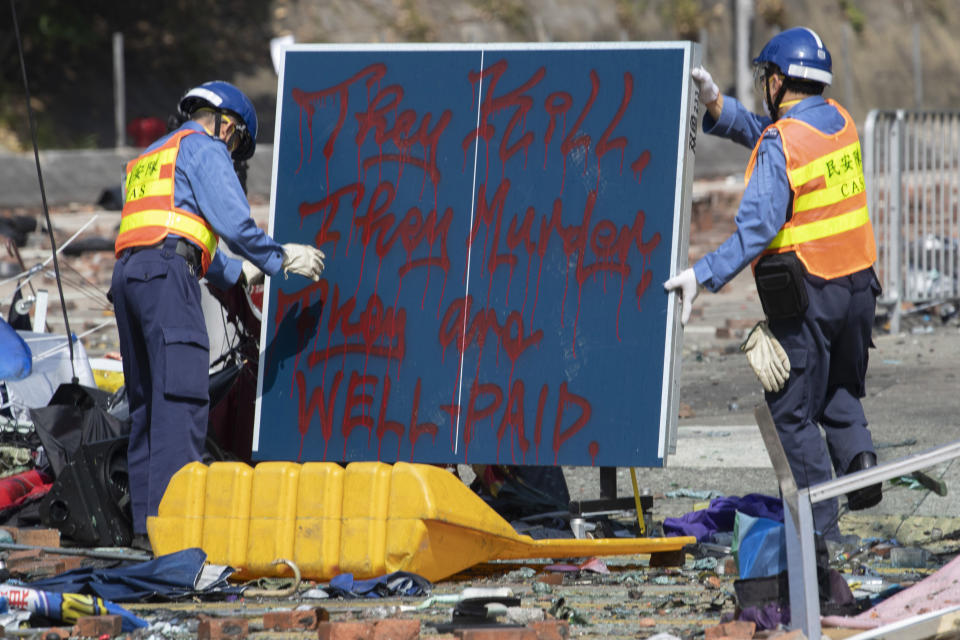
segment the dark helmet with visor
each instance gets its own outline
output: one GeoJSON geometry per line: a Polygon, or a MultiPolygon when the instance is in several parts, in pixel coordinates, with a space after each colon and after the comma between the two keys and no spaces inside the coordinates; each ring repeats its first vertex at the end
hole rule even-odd
{"type": "Polygon", "coordinates": [[[225,81],[209,81],[189,90],[181,99],[178,106],[181,117],[186,120],[199,108],[209,108],[220,114],[227,114],[236,120],[236,130],[239,137],[237,148],[231,153],[234,160],[240,161],[248,159],[254,154],[258,127],[258,122],[255,108],[247,96],[235,86],[225,81]]]}

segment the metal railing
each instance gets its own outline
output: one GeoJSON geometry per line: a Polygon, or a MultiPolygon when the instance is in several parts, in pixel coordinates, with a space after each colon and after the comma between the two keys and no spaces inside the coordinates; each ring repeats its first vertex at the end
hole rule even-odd
{"type": "MultiPolygon", "coordinates": [[[[790,603],[790,629],[801,629],[808,640],[820,640],[822,636],[812,505],[878,483],[960,457],[960,440],[923,452],[802,489],[798,489],[768,406],[764,404],[756,406],[754,414],[780,486],[784,508],[785,541],[787,557],[790,603]]],[[[870,637],[901,637],[890,631],[887,635],[870,637]]]]}
{"type": "Polygon", "coordinates": [[[863,134],[864,167],[869,210],[874,227],[878,250],[877,271],[885,290],[879,303],[891,307],[890,331],[898,333],[905,302],[919,309],[960,298],[960,277],[958,273],[958,239],[960,232],[960,111],[890,111],[872,110],[868,115],[863,134]]]}

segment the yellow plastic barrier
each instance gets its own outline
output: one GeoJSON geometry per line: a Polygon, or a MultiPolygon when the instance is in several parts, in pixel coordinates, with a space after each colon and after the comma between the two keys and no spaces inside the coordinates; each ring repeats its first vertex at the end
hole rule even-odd
{"type": "Polygon", "coordinates": [[[271,565],[278,557],[295,561],[305,578],[325,581],[340,573],[351,573],[360,580],[402,570],[417,573],[435,582],[478,563],[496,559],[639,554],[678,550],[696,540],[691,537],[579,540],[536,540],[516,533],[508,523],[452,474],[436,466],[419,464],[359,462],[342,467],[334,463],[265,462],[254,469],[242,463],[189,464],[173,476],[155,517],[148,518],[147,529],[154,552],[161,555],[197,545],[204,549],[210,562],[238,568],[237,579],[282,575],[288,567],[271,565]]]}

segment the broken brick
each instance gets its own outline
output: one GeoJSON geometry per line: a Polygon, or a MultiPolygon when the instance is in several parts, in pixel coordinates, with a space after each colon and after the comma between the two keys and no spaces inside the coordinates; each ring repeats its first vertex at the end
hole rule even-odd
{"type": "Polygon", "coordinates": [[[311,630],[316,629],[319,622],[318,609],[307,609],[305,610],[287,610],[273,611],[265,613],[263,617],[263,625],[265,629],[277,631],[302,630],[311,630]]]}
{"type": "Polygon", "coordinates": [[[533,629],[520,627],[500,627],[502,628],[472,629],[463,629],[455,631],[455,636],[461,640],[539,640],[537,633],[533,629]]]}
{"type": "Polygon", "coordinates": [[[65,571],[66,564],[58,557],[53,557],[38,549],[11,551],[6,560],[7,567],[12,575],[29,575],[34,577],[55,575],[65,571]]]}
{"type": "Polygon", "coordinates": [[[321,640],[372,640],[374,624],[366,622],[321,622],[318,626],[318,638],[321,640]]]}
{"type": "Polygon", "coordinates": [[[64,568],[64,571],[69,571],[81,568],[84,566],[84,558],[79,556],[64,556],[51,554],[50,558],[55,558],[57,562],[62,564],[64,568]]]}
{"type": "Polygon", "coordinates": [[[122,628],[122,618],[118,615],[101,615],[97,616],[85,616],[78,619],[74,629],[76,635],[82,637],[94,637],[98,638],[105,635],[110,637],[121,634],[122,628]]]}
{"type": "Polygon", "coordinates": [[[59,530],[50,528],[21,528],[15,536],[15,541],[19,544],[44,547],[61,547],[59,530]]]}
{"type": "Polygon", "coordinates": [[[723,561],[723,575],[733,576],[738,575],[738,567],[736,559],[731,556],[726,556],[723,561]]]}
{"type": "Polygon", "coordinates": [[[649,567],[674,567],[683,566],[685,562],[685,552],[681,549],[679,550],[655,552],[650,554],[649,567]]]}
{"type": "Polygon", "coordinates": [[[732,621],[715,626],[706,628],[704,632],[704,640],[720,640],[721,638],[733,640],[748,640],[752,639],[756,628],[756,623],[745,621],[732,621]]]}
{"type": "Polygon", "coordinates": [[[56,638],[66,640],[70,638],[80,636],[75,627],[51,627],[43,629],[43,636],[44,640],[56,638]]]}
{"type": "Polygon", "coordinates": [[[529,629],[535,632],[537,640],[565,640],[570,637],[569,630],[569,623],[565,620],[544,620],[542,621],[533,622],[528,625],[529,629]]]}
{"type": "Polygon", "coordinates": [[[228,618],[218,618],[204,617],[199,623],[197,631],[197,635],[200,640],[219,640],[225,638],[246,638],[248,634],[248,619],[236,617],[228,618]]]}
{"type": "Polygon", "coordinates": [[[778,631],[773,632],[768,636],[768,640],[806,640],[806,637],[801,629],[797,629],[790,631],[778,631]]]}
{"type": "Polygon", "coordinates": [[[537,577],[536,581],[539,582],[552,585],[562,585],[563,581],[563,576],[559,573],[548,573],[537,577]]]}
{"type": "Polygon", "coordinates": [[[417,620],[392,618],[380,620],[374,623],[372,640],[417,640],[420,636],[421,621],[417,620]]]}

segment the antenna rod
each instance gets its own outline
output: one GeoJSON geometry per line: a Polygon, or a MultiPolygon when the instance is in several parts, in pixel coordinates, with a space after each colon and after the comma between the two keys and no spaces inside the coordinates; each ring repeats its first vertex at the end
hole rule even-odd
{"type": "Polygon", "coordinates": [[[63,314],[71,366],[73,384],[77,384],[79,380],[76,372],[72,335],[69,324],[59,268],[56,243],[47,203],[39,155],[38,141],[35,123],[34,113],[32,108],[24,55],[15,6],[15,0],[10,0],[12,19],[18,50],[25,92],[26,103],[35,158],[42,201],[42,205],[53,254],[53,262],[61,306],[63,314]]]}

